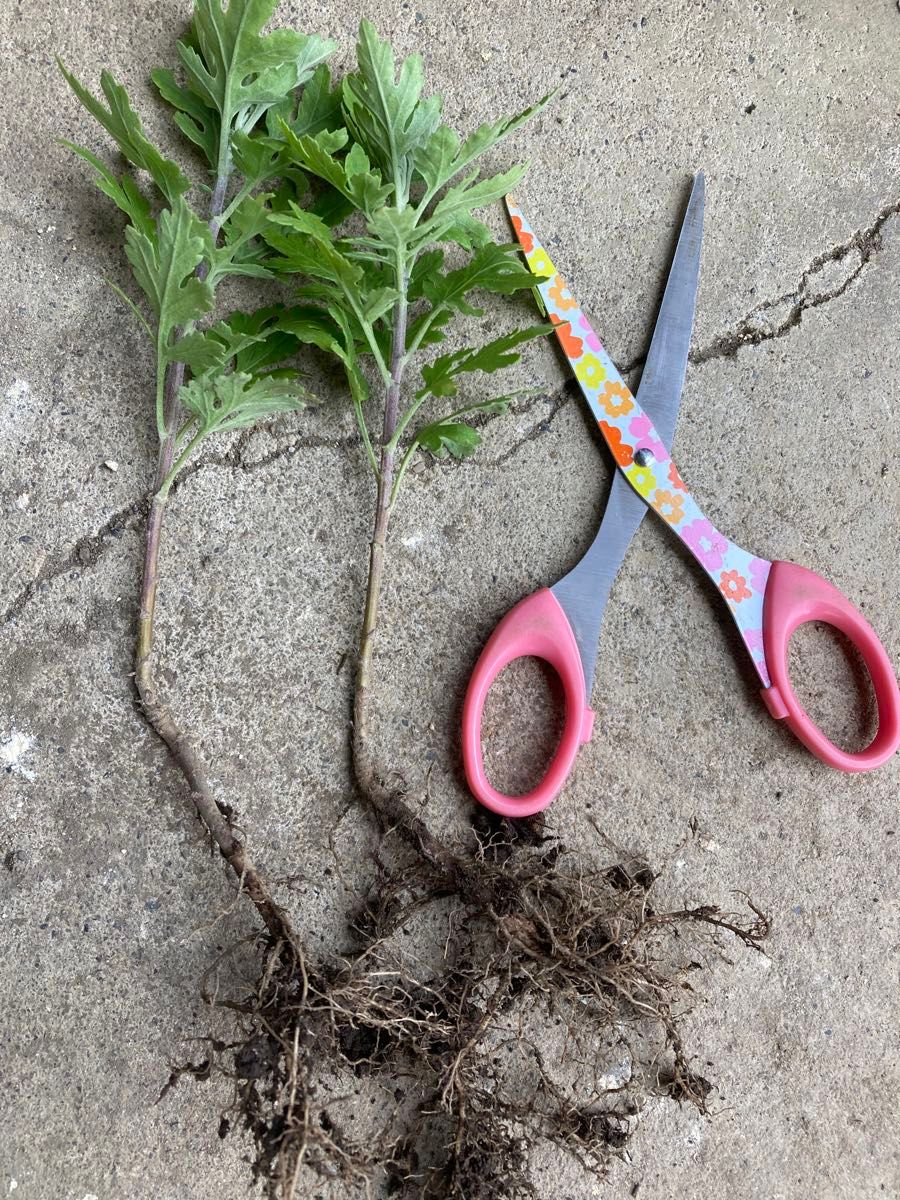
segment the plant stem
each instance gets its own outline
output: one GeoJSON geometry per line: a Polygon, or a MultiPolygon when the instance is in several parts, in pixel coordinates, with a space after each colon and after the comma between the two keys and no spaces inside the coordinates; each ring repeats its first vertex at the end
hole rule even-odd
{"type": "Polygon", "coordinates": [[[403,374],[407,360],[406,340],[408,305],[406,297],[408,282],[405,263],[398,263],[398,289],[401,295],[394,308],[390,378],[387,388],[373,532],[370,547],[369,570],[353,707],[352,759],[357,784],[385,827],[397,828],[431,862],[450,874],[456,866],[455,858],[430,832],[424,822],[413,813],[398,790],[387,785],[378,771],[371,743],[371,703],[375,641],[385,562],[386,542],[392,507],[392,492],[396,462],[393,440],[398,421],[403,374]]]}
{"type": "Polygon", "coordinates": [[[398,263],[397,279],[400,297],[394,306],[390,371],[387,386],[373,533],[370,545],[369,567],[363,623],[360,643],[354,704],[353,760],[358,784],[365,794],[370,795],[377,782],[369,735],[370,698],[373,657],[384,568],[386,540],[391,511],[391,496],[395,465],[394,433],[398,422],[400,396],[406,357],[406,336],[408,308],[405,270],[402,261],[398,263]]]}
{"type": "Polygon", "coordinates": [[[215,185],[211,200],[209,227],[215,244],[221,227],[221,218],[230,175],[226,173],[220,173],[215,185]]]}
{"type": "MultiPolygon", "coordinates": [[[[229,822],[213,795],[205,767],[193,743],[179,726],[170,709],[160,696],[153,668],[154,633],[160,553],[166,504],[175,474],[176,443],[182,418],[182,410],[179,397],[185,371],[184,363],[171,363],[166,373],[163,394],[163,407],[165,435],[161,442],[146,531],[144,563],[135,656],[135,682],[144,716],[150,726],[166,744],[189,786],[194,807],[220,851],[238,878],[241,889],[248,895],[273,938],[293,945],[295,939],[288,916],[274,901],[267,885],[252,863],[241,841],[235,837],[229,822]]],[[[228,178],[220,175],[213,194],[209,222],[213,240],[217,238],[228,178]]],[[[202,277],[208,272],[208,264],[202,263],[197,273],[202,277]]],[[[194,442],[178,461],[183,462],[194,442]]]]}
{"type": "MultiPolygon", "coordinates": [[[[290,940],[290,928],[286,915],[274,902],[266,884],[254,867],[242,844],[234,835],[211,790],[205,769],[195,748],[178,725],[169,708],[160,697],[152,667],[156,602],[162,529],[170,484],[167,480],[153,496],[147,525],[144,568],[135,659],[135,680],[144,715],[151,726],[166,744],[189,785],[194,806],[220,851],[239,879],[242,887],[255,905],[267,927],[276,939],[290,940]]],[[[161,453],[160,471],[166,448],[164,444],[161,453]]]]}

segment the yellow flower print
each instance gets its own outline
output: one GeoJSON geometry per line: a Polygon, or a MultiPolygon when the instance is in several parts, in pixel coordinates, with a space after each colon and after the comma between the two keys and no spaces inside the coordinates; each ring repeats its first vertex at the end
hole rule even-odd
{"type": "Polygon", "coordinates": [[[526,255],[527,262],[532,273],[543,276],[552,276],[556,274],[555,267],[546,252],[539,248],[534,250],[531,254],[526,255]]]}
{"type": "Polygon", "coordinates": [[[655,473],[649,468],[635,463],[625,470],[625,474],[629,481],[639,494],[646,498],[651,494],[656,486],[655,473]]]}
{"type": "Polygon", "coordinates": [[[606,413],[612,417],[618,417],[628,413],[633,407],[633,401],[627,389],[620,383],[608,382],[603,393],[599,399],[606,413]]]}
{"type": "Polygon", "coordinates": [[[562,277],[558,274],[554,278],[553,285],[549,289],[548,294],[550,299],[560,311],[565,311],[577,307],[576,301],[570,292],[562,277]]]}
{"type": "Polygon", "coordinates": [[[656,493],[652,500],[653,507],[667,522],[676,526],[684,517],[683,507],[684,497],[660,488],[656,493]]]}
{"type": "Polygon", "coordinates": [[[575,369],[576,377],[587,386],[593,388],[599,387],[607,375],[599,359],[594,355],[586,353],[576,364],[575,369]]]}

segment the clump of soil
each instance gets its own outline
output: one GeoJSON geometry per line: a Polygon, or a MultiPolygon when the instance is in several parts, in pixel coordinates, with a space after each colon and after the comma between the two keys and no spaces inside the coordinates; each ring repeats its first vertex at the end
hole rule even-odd
{"type": "Polygon", "coordinates": [[[297,944],[263,942],[261,977],[251,995],[212,1002],[236,1010],[241,1030],[233,1045],[213,1047],[217,1063],[236,1079],[236,1111],[258,1146],[255,1169],[274,1200],[309,1194],[310,1180],[331,1181],[343,1195],[503,1200],[547,1194],[534,1183],[542,1163],[571,1155],[587,1171],[602,1177],[614,1155],[623,1154],[648,1097],[665,1096],[705,1112],[713,1084],[693,1069],[683,1029],[703,951],[728,936],[757,951],[769,930],[768,920],[749,900],[744,915],[727,914],[712,905],[673,910],[656,907],[657,876],[643,860],[616,861],[602,870],[586,868],[532,825],[484,820],[471,850],[435,861],[425,854],[380,868],[368,895],[352,918],[353,949],[341,960],[313,961],[297,944]]]}

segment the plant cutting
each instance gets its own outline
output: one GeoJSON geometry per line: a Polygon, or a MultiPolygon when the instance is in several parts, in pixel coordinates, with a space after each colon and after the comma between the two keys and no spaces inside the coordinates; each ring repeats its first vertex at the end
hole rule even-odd
{"type": "Polygon", "coordinates": [[[87,148],[66,143],[95,170],[95,184],[125,213],[124,249],[143,298],[137,303],[115,288],[146,334],[155,364],[155,423],[160,448],[149,498],[135,658],[135,680],[145,718],[167,745],[184,776],[198,814],[274,937],[291,937],[290,926],[212,792],[205,767],[189,732],[180,726],[159,691],[152,661],[162,533],[168,495],[186,464],[209,439],[303,407],[310,400],[290,359],[301,343],[279,325],[279,306],[223,314],[220,287],[231,276],[271,279],[270,252],[261,237],[271,204],[303,194],[304,181],[253,135],[274,114],[304,136],[316,134],[332,120],[330,77],[324,61],[335,48],[329,40],[288,30],[261,34],[278,0],[232,0],[224,12],[218,0],[196,0],[189,34],[178,44],[181,80],[170,69],[153,71],[152,78],[182,133],[198,148],[210,171],[193,180],[150,142],[124,88],[105,70],[101,76],[102,101],[93,95],[60,63],[60,68],[80,101],[112,138],[128,165],[114,169],[87,148]],[[278,177],[281,194],[264,190],[278,177]]]}
{"type": "Polygon", "coordinates": [[[345,78],[340,96],[341,127],[303,134],[281,120],[279,157],[324,183],[339,199],[325,218],[294,203],[271,215],[264,237],[277,256],[273,266],[282,274],[304,276],[296,294],[300,304],[282,318],[279,328],[333,352],[343,362],[362,442],[375,482],[375,507],[353,709],[353,757],[357,784],[386,820],[415,835],[420,847],[430,842],[426,829],[385,785],[371,750],[370,734],[375,648],[390,520],[409,467],[420,452],[466,458],[481,444],[475,419],[507,410],[515,394],[471,398],[462,392],[468,376],[491,374],[518,361],[520,346],[553,330],[550,324],[534,324],[422,361],[443,340],[453,317],[481,318],[478,293],[509,295],[535,286],[535,278],[521,263],[514,245],[499,245],[474,213],[502,197],[522,179],[524,164],[484,177],[478,163],[486,153],[544,109],[549,95],[515,116],[482,125],[464,139],[442,120],[439,96],[424,97],[421,57],[409,56],[397,69],[391,47],[365,19],[359,29],[356,72],[345,78]]]}

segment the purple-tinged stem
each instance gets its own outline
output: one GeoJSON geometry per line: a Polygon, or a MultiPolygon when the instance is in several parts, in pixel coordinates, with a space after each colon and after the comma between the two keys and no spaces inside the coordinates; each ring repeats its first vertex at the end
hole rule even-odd
{"type": "MultiPolygon", "coordinates": [[[[166,434],[161,444],[146,529],[144,561],[135,656],[135,682],[145,719],[167,746],[188,784],[195,809],[220,851],[238,878],[242,890],[248,895],[273,938],[293,945],[294,937],[289,917],[275,902],[265,881],[255,868],[242,843],[234,834],[211,789],[205,767],[194,745],[179,726],[167,704],[161,699],[153,670],[154,628],[163,524],[183,409],[179,397],[185,374],[184,363],[171,363],[167,371],[164,388],[164,421],[166,434]]],[[[212,198],[209,224],[214,242],[218,237],[219,223],[228,183],[226,177],[218,179],[212,198]]],[[[203,279],[208,272],[208,263],[202,263],[196,273],[203,279]]]]}

